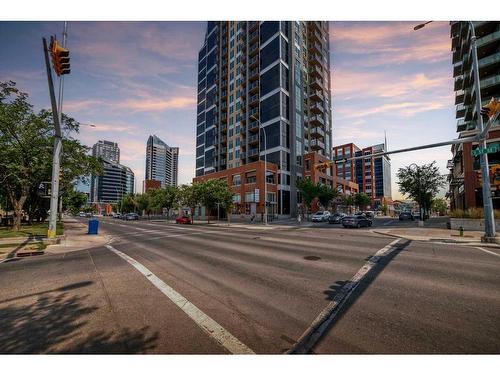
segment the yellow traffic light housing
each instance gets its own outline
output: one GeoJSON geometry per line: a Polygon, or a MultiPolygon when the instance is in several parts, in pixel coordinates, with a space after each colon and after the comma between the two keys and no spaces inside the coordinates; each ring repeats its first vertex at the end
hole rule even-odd
{"type": "Polygon", "coordinates": [[[330,167],[331,163],[329,162],[321,162],[315,165],[316,169],[321,170],[325,170],[330,167]]]}
{"type": "Polygon", "coordinates": [[[59,45],[55,38],[51,38],[50,49],[51,56],[54,70],[58,76],[64,75],[70,73],[70,63],[69,50],[59,45]]]}
{"type": "Polygon", "coordinates": [[[500,112],[500,100],[492,97],[489,103],[481,108],[481,114],[489,117],[493,117],[500,112]]]}

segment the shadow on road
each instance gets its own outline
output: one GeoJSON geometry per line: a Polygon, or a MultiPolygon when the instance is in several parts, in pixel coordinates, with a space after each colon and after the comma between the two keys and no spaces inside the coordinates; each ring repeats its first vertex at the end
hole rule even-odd
{"type": "MultiPolygon", "coordinates": [[[[85,303],[87,296],[69,296],[67,291],[58,294],[43,292],[36,302],[27,305],[13,304],[0,308],[0,353],[53,353],[87,353],[98,354],[125,353],[129,354],[146,352],[154,347],[158,337],[157,333],[151,333],[148,326],[137,330],[126,329],[114,330],[101,330],[88,332],[85,328],[88,322],[89,314],[96,312],[99,308],[85,303]]],[[[79,286],[71,284],[65,290],[69,290],[79,286]]]]}
{"type": "MultiPolygon", "coordinates": [[[[379,257],[375,265],[364,277],[356,288],[340,308],[340,309],[336,314],[335,319],[324,333],[322,337],[325,337],[326,335],[350,308],[362,295],[366,290],[377,278],[397,255],[408,247],[412,241],[408,240],[401,241],[393,246],[395,248],[391,252],[384,256],[379,257]]],[[[327,300],[332,301],[339,294],[345,293],[344,286],[349,285],[350,280],[338,280],[330,288],[324,291],[327,300]]],[[[376,257],[369,256],[364,260],[369,261],[376,257]]]]}

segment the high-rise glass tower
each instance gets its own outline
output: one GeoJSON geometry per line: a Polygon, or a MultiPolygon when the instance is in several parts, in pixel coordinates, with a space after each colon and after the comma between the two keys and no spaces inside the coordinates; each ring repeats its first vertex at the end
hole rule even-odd
{"type": "Polygon", "coordinates": [[[278,166],[278,214],[294,214],[297,207],[296,179],[302,177],[304,152],[315,151],[330,158],[331,150],[331,116],[329,31],[327,22],[311,21],[210,21],[207,25],[205,40],[198,57],[198,94],[196,148],[196,177],[232,168],[264,158],[278,166]]]}
{"type": "Polygon", "coordinates": [[[169,146],[154,134],[148,138],[146,149],[146,159],[145,180],[153,180],[160,181],[162,187],[169,186],[177,186],[178,182],[178,162],[179,148],[169,146]]]}
{"type": "MultiPolygon", "coordinates": [[[[476,99],[478,94],[476,86],[472,60],[472,32],[469,22],[461,21],[454,21],[450,23],[451,33],[451,43],[457,125],[456,129],[459,139],[477,134],[479,130],[477,126],[478,114],[476,110],[476,99]]],[[[482,181],[479,156],[471,153],[479,147],[477,142],[452,145],[453,158],[449,160],[447,166],[451,170],[448,176],[449,188],[447,195],[450,199],[451,209],[464,209],[483,206],[482,191],[482,181]]],[[[482,105],[487,104],[492,97],[496,98],[500,97],[500,21],[476,21],[472,23],[475,29],[478,61],[480,90],[482,105]]],[[[490,172],[490,182],[494,208],[500,208],[500,179],[498,178],[500,169],[500,152],[488,153],[490,172]]],[[[491,147],[500,146],[500,129],[494,125],[489,131],[487,143],[491,147]]]]}

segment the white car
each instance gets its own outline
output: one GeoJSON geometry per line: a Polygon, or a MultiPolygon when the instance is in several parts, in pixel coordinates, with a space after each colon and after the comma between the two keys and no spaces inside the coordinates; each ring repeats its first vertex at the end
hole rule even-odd
{"type": "Polygon", "coordinates": [[[312,217],[312,221],[315,222],[323,222],[328,221],[328,219],[330,216],[330,212],[328,211],[317,211],[312,217]]]}

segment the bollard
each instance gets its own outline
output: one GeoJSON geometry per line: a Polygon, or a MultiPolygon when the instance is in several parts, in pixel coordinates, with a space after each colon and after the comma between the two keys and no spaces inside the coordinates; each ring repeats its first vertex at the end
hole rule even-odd
{"type": "Polygon", "coordinates": [[[464,229],[461,225],[459,228],[459,230],[460,236],[463,237],[464,229]]]}

